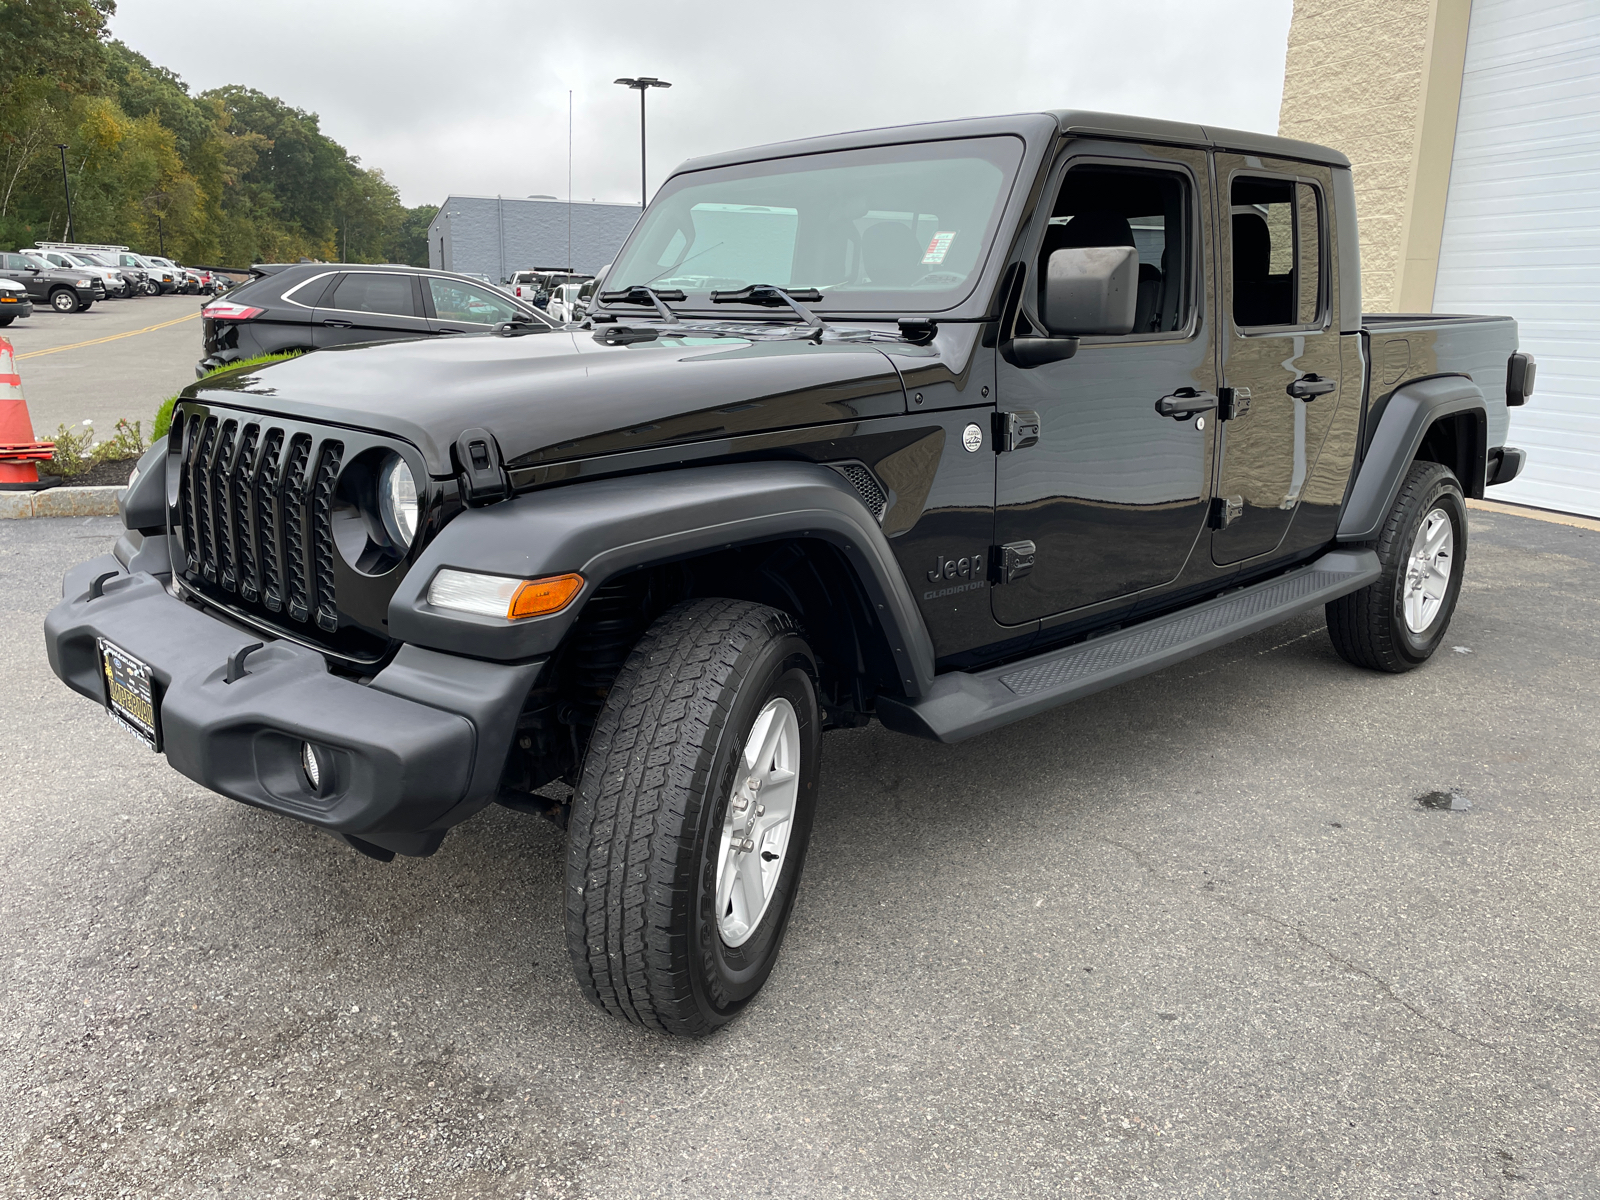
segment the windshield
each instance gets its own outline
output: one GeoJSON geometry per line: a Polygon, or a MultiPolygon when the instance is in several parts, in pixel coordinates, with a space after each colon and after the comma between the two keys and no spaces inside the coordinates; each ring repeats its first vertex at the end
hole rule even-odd
{"type": "Polygon", "coordinates": [[[1018,138],[1002,136],[835,152],[682,174],[666,182],[604,283],[608,291],[640,285],[685,291],[690,307],[708,304],[711,290],[737,290],[753,283],[821,291],[824,307],[842,311],[937,311],[956,304],[972,291],[1024,146],[1018,138]]]}

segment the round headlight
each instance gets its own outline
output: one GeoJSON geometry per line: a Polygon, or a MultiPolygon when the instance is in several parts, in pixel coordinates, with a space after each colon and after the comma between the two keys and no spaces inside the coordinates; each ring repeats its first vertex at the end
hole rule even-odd
{"type": "Polygon", "coordinates": [[[382,468],[379,483],[379,507],[384,526],[390,537],[401,550],[409,548],[417,531],[419,520],[419,508],[414,477],[405,460],[398,455],[391,455],[382,468]]]}

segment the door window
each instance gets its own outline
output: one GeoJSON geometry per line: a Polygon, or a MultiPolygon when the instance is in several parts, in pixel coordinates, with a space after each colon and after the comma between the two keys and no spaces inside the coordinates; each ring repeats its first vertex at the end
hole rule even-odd
{"type": "Polygon", "coordinates": [[[1234,178],[1231,188],[1231,227],[1234,324],[1240,328],[1313,326],[1321,324],[1325,301],[1323,282],[1325,271],[1319,189],[1310,184],[1288,180],[1243,176],[1234,178]]]}
{"type": "Polygon", "coordinates": [[[411,317],[417,316],[412,287],[412,277],[408,275],[371,272],[356,272],[348,275],[337,285],[327,307],[340,310],[411,317]]]}
{"type": "Polygon", "coordinates": [[[506,299],[495,295],[488,290],[455,280],[429,276],[428,283],[435,312],[439,320],[468,323],[491,324],[510,320],[518,314],[514,306],[506,299]]]}
{"type": "Polygon", "coordinates": [[[1139,287],[1133,334],[1170,333],[1185,329],[1190,321],[1189,276],[1193,238],[1188,179],[1176,172],[1084,164],[1067,172],[1050,217],[1039,256],[1037,276],[1042,290],[1050,256],[1056,249],[1131,246],[1137,250],[1139,268],[1139,287]]]}

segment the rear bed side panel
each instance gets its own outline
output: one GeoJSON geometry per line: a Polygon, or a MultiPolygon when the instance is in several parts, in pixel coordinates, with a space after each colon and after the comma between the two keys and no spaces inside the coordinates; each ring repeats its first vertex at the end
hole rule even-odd
{"type": "Polygon", "coordinates": [[[1487,446],[1491,449],[1504,446],[1509,427],[1509,414],[1504,397],[1508,358],[1519,348],[1516,321],[1510,317],[1458,316],[1439,314],[1367,314],[1362,321],[1370,337],[1371,385],[1367,431],[1368,444],[1394,391],[1412,381],[1439,374],[1461,373],[1470,377],[1484,395],[1487,424],[1487,446]]]}

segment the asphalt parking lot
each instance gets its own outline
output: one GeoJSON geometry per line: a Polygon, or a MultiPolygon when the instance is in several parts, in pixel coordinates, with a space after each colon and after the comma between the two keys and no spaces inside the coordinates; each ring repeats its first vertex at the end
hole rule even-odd
{"type": "Polygon", "coordinates": [[[85,313],[60,314],[46,305],[36,306],[32,315],[0,331],[12,343],[36,436],[45,440],[61,423],[73,426],[92,419],[97,437],[109,437],[118,418],[140,421],[147,441],[156,409],[167,398],[194,380],[194,364],[202,357],[199,312],[207,296],[169,295],[97,302],[85,313]]]}
{"type": "Polygon", "coordinates": [[[561,833],[539,820],[496,809],[455,832],[434,859],[377,864],[305,827],[214,797],[168,769],[50,675],[38,631],[64,566],[109,547],[113,519],[8,521],[0,531],[0,612],[11,634],[0,666],[9,818],[0,829],[0,1178],[3,1197],[427,1197],[1592,1196],[1600,1192],[1600,568],[1600,532],[1475,511],[1467,583],[1446,650],[1423,670],[1398,678],[1358,672],[1333,656],[1318,613],[1088,701],[954,748],[914,742],[876,728],[828,735],[820,813],[798,912],[776,974],[754,1007],[721,1034],[696,1044],[636,1032],[588,1007],[570,978],[561,932],[561,833]],[[1417,797],[1456,789],[1469,809],[1429,809],[1417,797]]]}

